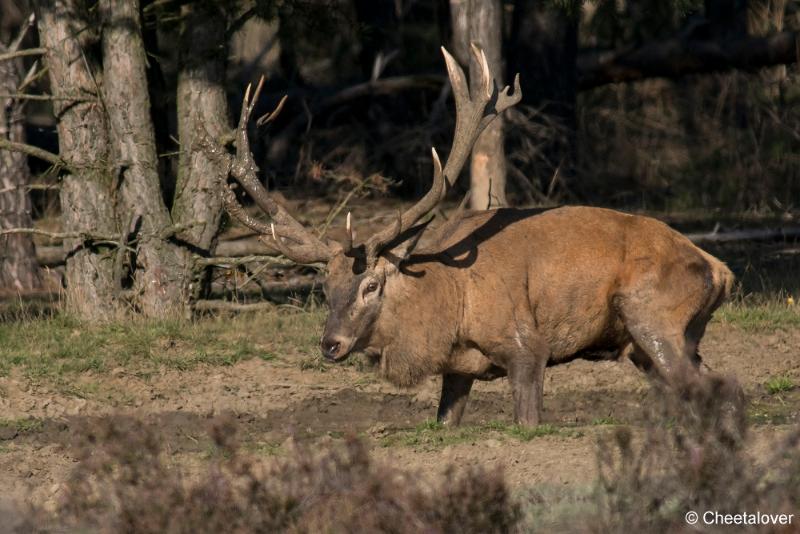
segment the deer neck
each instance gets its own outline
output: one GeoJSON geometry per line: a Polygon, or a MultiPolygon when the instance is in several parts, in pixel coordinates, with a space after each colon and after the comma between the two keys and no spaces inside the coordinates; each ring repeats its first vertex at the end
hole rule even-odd
{"type": "Polygon", "coordinates": [[[424,269],[415,269],[416,274],[425,273],[421,276],[398,273],[387,280],[382,309],[369,345],[374,353],[380,354],[380,370],[386,379],[398,386],[409,387],[417,384],[428,375],[441,373],[456,341],[461,316],[459,312],[461,300],[454,274],[439,264],[427,264],[424,269]]]}

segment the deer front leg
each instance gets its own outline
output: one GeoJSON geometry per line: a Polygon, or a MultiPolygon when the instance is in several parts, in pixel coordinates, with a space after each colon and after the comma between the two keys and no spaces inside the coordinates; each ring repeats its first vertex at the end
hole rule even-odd
{"type": "Polygon", "coordinates": [[[437,416],[437,421],[450,426],[459,426],[474,379],[465,375],[448,373],[443,375],[441,396],[437,416]]]}
{"type": "Polygon", "coordinates": [[[544,373],[548,357],[542,355],[528,355],[524,358],[516,358],[510,362],[508,373],[514,404],[514,422],[518,424],[532,427],[540,424],[543,399],[543,389],[544,373]]]}

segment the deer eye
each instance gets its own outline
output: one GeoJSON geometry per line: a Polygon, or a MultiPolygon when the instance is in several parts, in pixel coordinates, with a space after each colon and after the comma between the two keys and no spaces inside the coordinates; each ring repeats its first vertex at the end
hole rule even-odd
{"type": "Polygon", "coordinates": [[[378,288],[378,283],[374,281],[372,281],[366,286],[364,290],[364,294],[370,293],[376,291],[378,288]]]}

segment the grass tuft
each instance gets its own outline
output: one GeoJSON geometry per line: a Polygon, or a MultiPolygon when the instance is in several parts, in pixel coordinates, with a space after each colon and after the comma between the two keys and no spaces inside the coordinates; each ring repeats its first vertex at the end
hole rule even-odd
{"type": "Polygon", "coordinates": [[[728,303],[719,309],[714,316],[717,321],[737,327],[750,332],[756,332],[768,330],[800,328],[800,307],[787,304],[783,299],[774,299],[754,304],[747,304],[739,302],[728,303]]]}
{"type": "Polygon", "coordinates": [[[317,354],[316,342],[323,318],[321,312],[303,313],[276,311],[271,313],[242,315],[232,318],[205,318],[195,321],[154,321],[140,320],[102,325],[86,325],[65,314],[36,318],[20,322],[0,323],[0,377],[16,369],[32,380],[62,381],[67,377],[86,373],[103,374],[121,366],[136,376],[149,376],[163,368],[185,371],[201,366],[231,366],[241,361],[256,358],[265,361],[303,359],[317,354]]]}
{"type": "Polygon", "coordinates": [[[520,441],[527,442],[539,437],[550,436],[574,437],[578,434],[575,430],[546,424],[530,427],[498,421],[491,421],[487,423],[475,425],[465,425],[457,427],[449,427],[434,420],[426,420],[412,429],[399,431],[384,437],[381,442],[384,447],[399,445],[427,450],[434,450],[448,446],[466,443],[472,443],[483,440],[511,438],[520,441]]]}
{"type": "Polygon", "coordinates": [[[782,376],[773,377],[766,381],[764,385],[767,392],[771,395],[787,392],[793,390],[796,386],[792,379],[789,377],[784,375],[782,376]]]}

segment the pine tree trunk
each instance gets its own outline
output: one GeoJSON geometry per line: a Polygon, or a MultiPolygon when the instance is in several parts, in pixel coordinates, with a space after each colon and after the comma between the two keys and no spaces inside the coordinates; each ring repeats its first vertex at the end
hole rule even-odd
{"type": "MultiPolygon", "coordinates": [[[[19,152],[0,150],[0,230],[12,228],[29,228],[33,226],[28,188],[30,175],[26,156],[19,152]]],[[[40,289],[42,285],[42,277],[36,257],[32,236],[23,234],[0,235],[0,292],[22,293],[40,289]]],[[[24,143],[25,139],[22,105],[20,101],[9,98],[0,98],[0,138],[11,142],[24,143]]],[[[0,94],[8,95],[16,93],[22,78],[19,65],[16,61],[1,61],[0,66],[0,94]]],[[[0,44],[0,53],[6,52],[6,48],[0,44]]]]}
{"type": "MultiPolygon", "coordinates": [[[[91,53],[93,33],[89,30],[77,32],[76,28],[89,28],[89,22],[81,18],[80,0],[39,0],[35,3],[41,45],[49,49],[45,59],[48,68],[51,90],[58,98],[76,97],[89,100],[77,102],[66,99],[54,101],[54,112],[58,120],[58,133],[61,157],[77,172],[63,176],[61,188],[62,229],[66,232],[84,232],[93,234],[112,235],[116,233],[109,164],[107,125],[102,105],[99,101],[98,67],[91,53]]],[[[116,316],[119,285],[114,272],[115,246],[89,246],[83,239],[73,238],[64,240],[66,256],[66,309],[84,320],[103,321],[116,316]]]]}
{"type": "Polygon", "coordinates": [[[138,241],[134,271],[133,303],[146,317],[182,317],[187,309],[191,273],[186,271],[185,251],[171,240],[170,230],[172,223],[161,193],[154,133],[146,71],[145,51],[141,33],[139,0],[103,0],[100,5],[104,24],[102,43],[104,80],[104,98],[110,126],[113,158],[120,196],[119,221],[123,226],[133,221],[138,241]]]}
{"type": "MultiPolygon", "coordinates": [[[[470,81],[471,91],[477,91],[481,83],[480,69],[469,51],[470,43],[478,44],[484,51],[491,71],[498,85],[502,85],[503,75],[502,46],[502,3],[498,0],[450,0],[451,25],[453,32],[453,52],[461,64],[470,64],[470,81]]],[[[470,208],[480,210],[507,205],[506,194],[506,164],[504,147],[503,118],[498,116],[477,139],[471,154],[470,177],[470,208]]]]}
{"type": "MultiPolygon", "coordinates": [[[[178,224],[188,224],[196,220],[202,224],[193,225],[178,234],[180,241],[190,244],[197,254],[209,255],[214,247],[223,212],[219,185],[223,177],[227,176],[227,166],[218,159],[211,159],[200,143],[202,136],[209,142],[214,143],[232,130],[224,85],[226,74],[227,46],[225,37],[226,21],[225,15],[211,5],[185,6],[181,43],[177,96],[179,138],[181,146],[176,194],[172,210],[173,221],[178,224]]],[[[194,273],[189,289],[191,298],[195,299],[204,294],[208,281],[206,269],[194,273]]],[[[187,254],[185,271],[193,272],[192,256],[187,254]]]]}
{"type": "MultiPolygon", "coordinates": [[[[470,178],[471,197],[470,202],[472,209],[485,209],[506,206],[506,166],[503,129],[503,117],[499,116],[483,131],[474,144],[471,157],[470,178]]],[[[497,86],[503,87],[502,34],[502,2],[498,0],[470,0],[469,19],[470,41],[480,46],[485,53],[490,70],[495,78],[497,86]]],[[[480,69],[474,58],[470,60],[470,81],[471,91],[477,91],[482,83],[479,75],[480,69]]]]}

